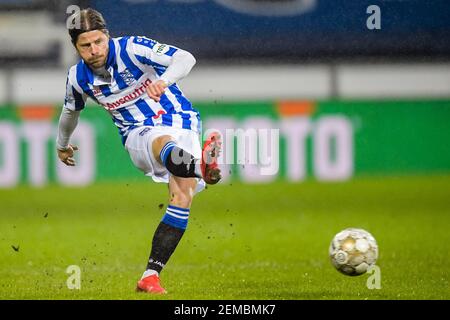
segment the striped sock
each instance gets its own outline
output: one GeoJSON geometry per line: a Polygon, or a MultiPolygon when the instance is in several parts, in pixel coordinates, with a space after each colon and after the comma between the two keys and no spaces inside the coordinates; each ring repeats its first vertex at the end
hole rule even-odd
{"type": "Polygon", "coordinates": [[[167,208],[166,212],[162,219],[162,222],[173,227],[184,230],[187,228],[188,221],[190,210],[185,208],[182,208],[171,205],[170,204],[167,208]]]}
{"type": "Polygon", "coordinates": [[[161,149],[160,154],[160,159],[162,160],[163,164],[166,164],[166,161],[168,157],[171,153],[172,149],[176,146],[175,142],[171,141],[169,141],[169,142],[165,144],[163,148],[161,149]]]}

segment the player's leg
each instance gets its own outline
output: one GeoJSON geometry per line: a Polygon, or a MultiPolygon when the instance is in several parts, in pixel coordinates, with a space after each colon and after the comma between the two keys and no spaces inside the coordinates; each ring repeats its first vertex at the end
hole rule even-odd
{"type": "Polygon", "coordinates": [[[175,250],[187,227],[191,204],[198,180],[194,178],[183,178],[171,176],[169,182],[169,204],[164,215],[153,236],[152,247],[146,270],[143,275],[142,279],[138,283],[138,289],[149,292],[160,293],[165,293],[165,290],[160,286],[159,279],[159,274],[175,250]]]}
{"type": "Polygon", "coordinates": [[[171,174],[179,177],[190,178],[201,177],[201,170],[200,163],[193,155],[179,147],[177,145],[174,138],[169,135],[164,135],[154,139],[152,143],[152,149],[153,155],[158,162],[167,168],[167,169],[171,174]]]}
{"type": "Polygon", "coordinates": [[[202,178],[209,184],[215,184],[221,179],[220,170],[217,164],[217,158],[219,157],[222,144],[221,139],[219,134],[215,133],[210,135],[205,143],[202,153],[202,159],[197,159],[191,154],[177,145],[173,138],[169,135],[165,135],[158,137],[152,141],[152,150],[154,158],[163,165],[164,165],[171,174],[178,177],[189,178],[195,177],[202,178]]]}

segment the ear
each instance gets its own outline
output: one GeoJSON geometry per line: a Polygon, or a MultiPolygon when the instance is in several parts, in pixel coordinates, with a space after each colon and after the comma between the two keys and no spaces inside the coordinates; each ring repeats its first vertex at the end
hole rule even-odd
{"type": "Polygon", "coordinates": [[[102,31],[108,38],[109,40],[110,37],[109,30],[107,29],[103,29],[102,31]]]}

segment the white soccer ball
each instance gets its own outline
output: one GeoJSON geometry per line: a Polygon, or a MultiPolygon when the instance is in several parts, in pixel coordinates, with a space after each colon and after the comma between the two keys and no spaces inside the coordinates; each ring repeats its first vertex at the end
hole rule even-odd
{"type": "Polygon", "coordinates": [[[375,238],[368,232],[362,229],[348,228],[336,234],[331,243],[329,249],[329,256],[334,267],[343,274],[351,276],[355,276],[363,274],[373,265],[374,265],[378,257],[378,247],[375,238]]]}

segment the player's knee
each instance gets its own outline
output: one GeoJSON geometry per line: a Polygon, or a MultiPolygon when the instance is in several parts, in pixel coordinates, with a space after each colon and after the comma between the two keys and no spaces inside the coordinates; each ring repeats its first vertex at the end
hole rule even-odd
{"type": "Polygon", "coordinates": [[[189,208],[191,205],[193,198],[193,191],[192,193],[188,191],[175,191],[177,192],[172,192],[171,196],[170,203],[176,206],[184,208],[189,208]]]}
{"type": "Polygon", "coordinates": [[[162,163],[161,159],[160,158],[160,153],[162,149],[168,142],[176,140],[171,136],[169,135],[164,135],[154,139],[152,143],[152,151],[155,159],[162,163]]]}

